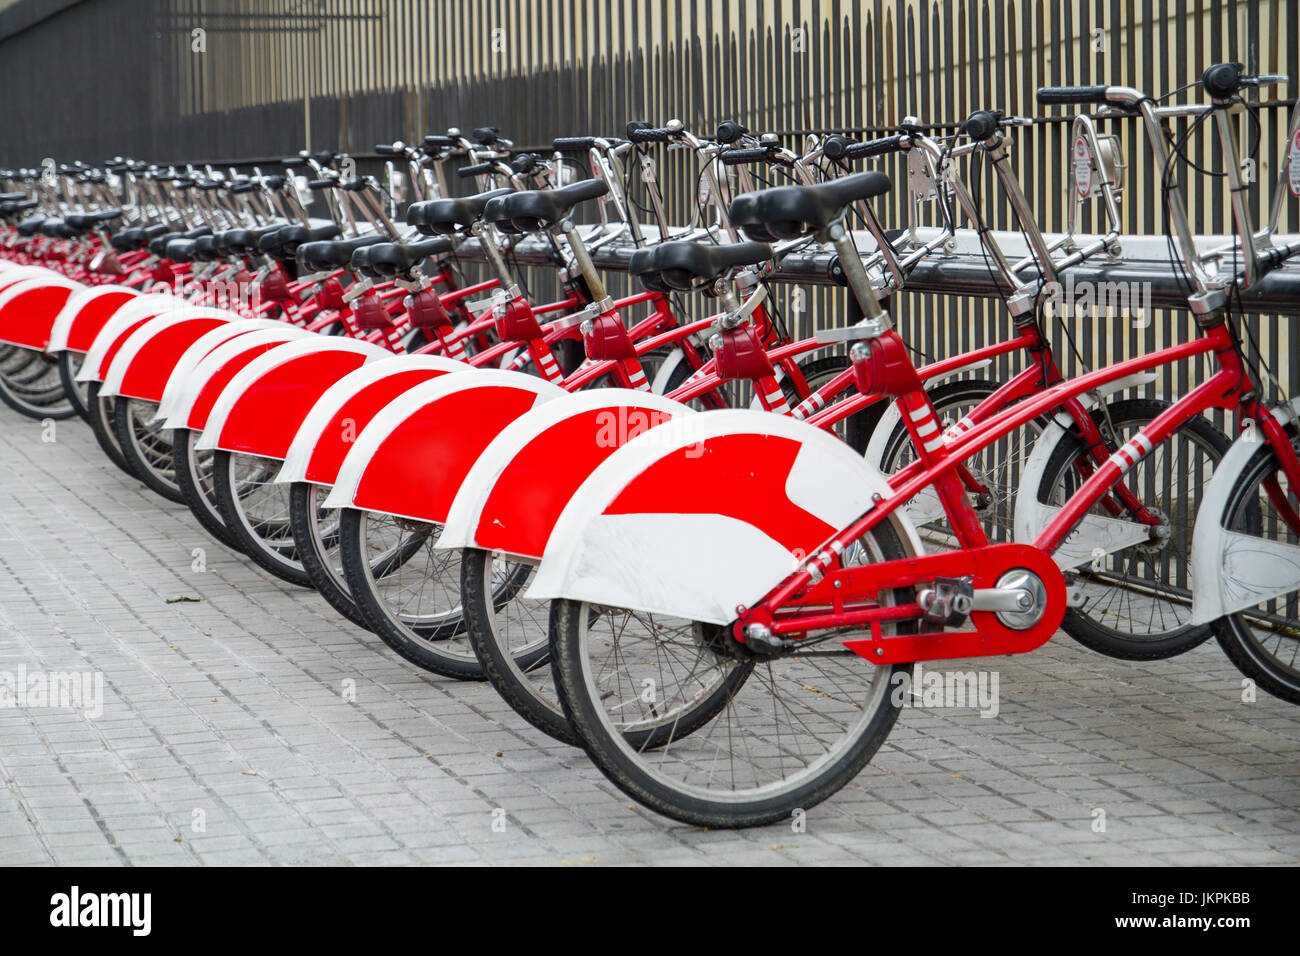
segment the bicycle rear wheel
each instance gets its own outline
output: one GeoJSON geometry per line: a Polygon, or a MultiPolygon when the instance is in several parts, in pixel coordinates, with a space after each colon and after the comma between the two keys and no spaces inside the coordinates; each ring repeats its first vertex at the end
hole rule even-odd
{"type": "Polygon", "coordinates": [[[70,404],[82,419],[89,421],[89,404],[87,398],[87,383],[76,382],[76,375],[80,372],[84,359],[84,354],[67,349],[60,353],[57,361],[60,380],[70,404]]]}
{"type": "Polygon", "coordinates": [[[340,513],[340,553],[349,590],[367,625],[403,658],[425,669],[455,679],[481,680],[484,672],[466,638],[460,591],[460,552],[435,550],[433,546],[442,528],[437,524],[345,507],[340,513]]]}
{"type": "Polygon", "coordinates": [[[308,482],[295,482],[290,489],[290,524],[298,556],[313,585],[332,607],[353,623],[368,630],[367,620],[350,594],[340,552],[340,512],[336,509],[323,509],[321,504],[328,492],[327,488],[308,482]]]}
{"type": "Polygon", "coordinates": [[[176,482],[184,501],[204,529],[222,544],[236,551],[243,552],[243,546],[238,538],[225,524],[216,495],[214,451],[208,450],[201,451],[195,448],[200,432],[192,429],[179,428],[172,430],[171,439],[176,482]]]}
{"type": "Polygon", "coordinates": [[[114,402],[113,423],[118,445],[132,472],[151,489],[170,501],[184,503],[185,499],[177,482],[170,432],[152,420],[158,411],[157,403],[117,396],[114,402]]]}
{"type": "MultiPolygon", "coordinates": [[[[553,604],[551,632],[555,678],[566,716],[594,762],[616,786],[649,808],[679,821],[704,827],[746,827],[781,821],[826,799],[852,780],[871,759],[891,730],[902,704],[894,674],[908,670],[906,665],[877,666],[842,647],[843,633],[812,635],[796,651],[768,659],[743,658],[718,626],[561,600],[553,604]],[[675,717],[699,714],[701,701],[718,694],[725,688],[713,718],[675,732],[675,717]],[[667,731],[656,739],[639,741],[632,732],[650,722],[667,731]]],[[[905,551],[897,532],[888,523],[873,530],[844,555],[850,563],[865,563],[904,557],[905,551]]],[[[887,603],[915,600],[912,589],[900,589],[887,597],[887,603]]]]}
{"type": "Polygon", "coordinates": [[[55,360],[39,352],[28,349],[19,349],[17,354],[4,363],[4,370],[0,372],[0,400],[23,415],[36,420],[52,419],[61,420],[73,417],[76,413],[64,390],[55,360]]]}
{"type": "Polygon", "coordinates": [[[290,525],[289,486],[274,481],[282,464],[279,460],[220,450],[214,453],[213,475],[216,496],[225,527],[234,534],[245,552],[261,567],[282,580],[303,587],[311,587],[311,581],[299,558],[290,525]]]}
{"type": "Polygon", "coordinates": [[[132,467],[128,464],[120,446],[116,430],[114,411],[115,400],[112,396],[102,397],[98,394],[102,383],[91,381],[87,386],[88,420],[93,434],[101,448],[113,463],[129,476],[137,477],[132,467]]]}

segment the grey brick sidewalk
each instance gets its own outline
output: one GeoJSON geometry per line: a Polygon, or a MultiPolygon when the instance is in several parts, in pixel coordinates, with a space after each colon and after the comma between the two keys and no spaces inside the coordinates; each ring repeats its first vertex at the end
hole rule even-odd
{"type": "Polygon", "coordinates": [[[582,756],[526,727],[485,685],[457,683],[414,671],[373,637],[340,619],[317,595],[281,584],[208,539],[183,507],[165,502],[109,465],[81,421],[59,422],[56,442],[43,442],[41,426],[0,407],[0,671],[102,673],[103,713],[94,719],[77,708],[0,706],[0,864],[528,863],[617,864],[1300,863],[1300,710],[1268,697],[1243,703],[1240,677],[1212,643],[1172,661],[1143,665],[1107,660],[1060,636],[1032,655],[943,666],[997,670],[1001,713],[986,720],[972,710],[907,709],[884,749],[853,785],[808,813],[804,832],[785,825],[740,833],[705,832],[677,825],[629,804],[582,756]],[[206,570],[196,571],[196,547],[205,551],[206,570]]]}

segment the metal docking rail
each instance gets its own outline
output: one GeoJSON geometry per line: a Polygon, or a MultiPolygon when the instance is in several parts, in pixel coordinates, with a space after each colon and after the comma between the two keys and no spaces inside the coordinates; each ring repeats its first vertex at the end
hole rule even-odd
{"type": "MultiPolygon", "coordinates": [[[[1118,290],[1141,295],[1145,304],[1158,309],[1187,309],[1187,284],[1170,259],[1167,243],[1163,236],[1123,236],[1121,256],[1112,260],[1101,254],[1062,271],[1063,294],[1067,300],[1090,285],[1098,295],[1113,297],[1118,290]]],[[[973,230],[957,230],[951,252],[922,259],[909,274],[906,289],[911,292],[968,296],[997,297],[1000,290],[973,230]]],[[[1300,257],[1273,271],[1241,295],[1241,305],[1251,313],[1300,316],[1300,257]]],[[[831,274],[832,254],[826,246],[813,246],[786,256],[771,277],[774,281],[821,285],[836,284],[831,274]]],[[[623,228],[587,232],[596,227],[582,227],[597,267],[611,271],[625,271],[634,248],[623,228]]],[[[519,265],[553,265],[552,251],[544,238],[529,236],[515,244],[511,256],[519,265]]],[[[1016,262],[1030,253],[1021,233],[995,231],[994,236],[1009,260],[1016,262]]],[[[472,238],[458,249],[458,254],[472,260],[486,261],[472,238]]],[[[1207,249],[1225,246],[1226,236],[1197,237],[1198,246],[1207,249]]],[[[859,248],[865,254],[876,248],[873,238],[864,231],[856,236],[859,248]]],[[[917,229],[921,242],[936,235],[932,229],[917,229]]],[[[1278,235],[1277,243],[1300,241],[1297,235],[1278,235]]],[[[1080,245],[1097,237],[1078,235],[1080,245]]],[[[1221,264],[1225,272],[1232,266],[1227,257],[1221,264]]],[[[1047,233],[1047,241],[1054,242],[1059,236],[1047,233]]]]}

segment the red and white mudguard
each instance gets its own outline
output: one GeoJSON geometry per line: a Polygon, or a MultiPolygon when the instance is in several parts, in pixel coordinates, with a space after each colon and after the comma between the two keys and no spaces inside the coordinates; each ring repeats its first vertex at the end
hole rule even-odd
{"type": "Polygon", "coordinates": [[[599,465],[630,440],[677,417],[694,413],[688,406],[648,392],[613,388],[585,390],[541,405],[507,425],[485,449],[467,475],[450,508],[437,548],[481,548],[539,560],[556,521],[573,494],[599,465]]]}
{"type": "Polygon", "coordinates": [[[139,297],[140,293],[130,287],[111,285],[87,286],[75,292],[70,296],[56,317],[51,328],[47,351],[53,353],[69,350],[83,354],[89,350],[95,338],[106,322],[126,303],[139,297]]]}
{"type": "Polygon", "coordinates": [[[46,351],[55,320],[71,296],[84,288],[82,284],[49,272],[46,276],[34,276],[9,283],[0,288],[0,344],[13,345],[38,351],[46,351]]]}
{"type": "Polygon", "coordinates": [[[234,375],[256,357],[278,346],[311,334],[285,322],[261,319],[241,319],[213,329],[195,341],[178,361],[172,371],[160,402],[158,415],[168,429],[183,427],[201,430],[214,403],[234,375]]]}
{"type": "Polygon", "coordinates": [[[335,381],[364,364],[392,356],[386,349],[358,340],[312,335],[280,345],[251,361],[231,378],[213,406],[195,449],[218,449],[283,460],[293,438],[316,401],[335,381]]]}
{"type": "MultiPolygon", "coordinates": [[[[866,511],[875,495],[888,496],[890,489],[881,473],[834,436],[790,418],[749,410],[731,410],[685,416],[655,428],[616,451],[577,490],[556,523],[528,597],[538,599],[567,598],[721,624],[735,619],[737,606],[753,604],[790,574],[811,550],[866,511]]],[[[896,513],[890,519],[918,555],[925,551],[906,517],[896,513]]]]}
{"type": "Polygon", "coordinates": [[[337,381],[322,394],[304,420],[291,444],[283,466],[276,477],[277,482],[307,481],[324,485],[333,485],[345,458],[356,439],[378,412],[409,389],[445,374],[473,370],[465,363],[441,356],[409,355],[378,360],[355,370],[337,381]]]}
{"type": "Polygon", "coordinates": [[[539,404],[568,394],[557,386],[528,374],[496,370],[476,370],[449,374],[410,389],[378,412],[347,454],[325,507],[342,508],[351,507],[429,522],[443,523],[462,481],[484,449],[504,427],[539,404]]]}
{"type": "Polygon", "coordinates": [[[199,307],[194,307],[159,315],[141,324],[126,336],[116,350],[104,374],[100,393],[101,397],[118,395],[150,402],[160,401],[169,378],[176,364],[194,342],[212,330],[226,326],[238,317],[230,311],[199,307]]]}
{"type": "Polygon", "coordinates": [[[76,378],[77,382],[102,382],[116,354],[132,333],[146,322],[159,316],[183,314],[187,310],[194,308],[183,301],[169,295],[159,294],[148,294],[124,301],[103,324],[95,335],[76,378]]]}

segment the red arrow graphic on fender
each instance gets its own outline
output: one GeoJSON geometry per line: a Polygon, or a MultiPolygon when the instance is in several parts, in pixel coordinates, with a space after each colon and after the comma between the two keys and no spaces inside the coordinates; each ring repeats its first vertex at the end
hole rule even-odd
{"type": "Polygon", "coordinates": [[[786,488],[802,443],[784,437],[750,434],[734,434],[706,439],[702,444],[679,449],[655,462],[626,486],[605,510],[604,514],[721,514],[750,524],[792,552],[813,549],[837,529],[790,500],[786,488]]]}

